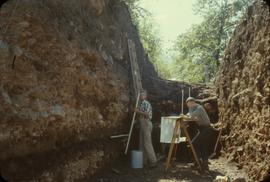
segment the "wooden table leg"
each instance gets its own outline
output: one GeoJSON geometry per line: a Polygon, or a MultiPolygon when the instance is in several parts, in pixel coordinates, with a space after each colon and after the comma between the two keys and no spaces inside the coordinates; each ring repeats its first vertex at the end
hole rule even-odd
{"type": "Polygon", "coordinates": [[[178,144],[175,144],[174,150],[172,155],[172,159],[174,159],[176,157],[178,146],[178,144]]]}

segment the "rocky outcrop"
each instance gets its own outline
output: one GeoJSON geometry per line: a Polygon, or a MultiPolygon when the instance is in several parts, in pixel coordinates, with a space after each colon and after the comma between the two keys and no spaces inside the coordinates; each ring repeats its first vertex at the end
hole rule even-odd
{"type": "Polygon", "coordinates": [[[239,167],[245,168],[254,180],[259,181],[269,177],[270,167],[270,134],[270,66],[270,13],[267,6],[258,0],[254,5],[249,8],[241,23],[236,29],[227,49],[225,53],[225,57],[222,64],[217,81],[219,99],[220,121],[226,125],[226,134],[223,140],[225,153],[230,159],[239,163],[239,167]]]}
{"type": "Polygon", "coordinates": [[[44,175],[54,181],[59,178],[65,181],[79,180],[86,175],[90,175],[103,166],[105,161],[113,160],[123,147],[121,143],[110,144],[106,139],[111,133],[125,131],[127,118],[129,118],[130,90],[128,64],[125,64],[124,49],[115,46],[124,46],[124,41],[120,40],[122,35],[116,20],[106,0],[97,2],[93,1],[14,1],[10,0],[1,7],[0,25],[1,29],[0,38],[0,117],[0,144],[1,148],[0,159],[4,165],[0,169],[2,174],[10,180],[17,181],[44,178],[44,175]]]}

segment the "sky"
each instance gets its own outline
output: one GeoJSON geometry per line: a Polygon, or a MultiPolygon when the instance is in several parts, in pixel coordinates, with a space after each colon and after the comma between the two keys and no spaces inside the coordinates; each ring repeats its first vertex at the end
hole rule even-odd
{"type": "Polygon", "coordinates": [[[151,13],[159,31],[163,42],[163,48],[168,49],[172,48],[173,42],[177,37],[180,34],[185,32],[194,24],[200,23],[202,19],[197,15],[194,14],[192,5],[194,4],[196,0],[141,0],[140,6],[145,9],[151,12],[151,13]]]}

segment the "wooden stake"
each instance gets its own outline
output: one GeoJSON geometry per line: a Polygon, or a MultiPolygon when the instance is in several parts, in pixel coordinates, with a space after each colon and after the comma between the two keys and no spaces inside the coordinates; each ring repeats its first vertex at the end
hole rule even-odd
{"type": "Polygon", "coordinates": [[[215,145],[213,153],[209,156],[210,159],[216,156],[216,152],[219,141],[221,137],[223,127],[223,123],[221,123],[221,128],[218,135],[215,145]]]}
{"type": "MultiPolygon", "coordinates": [[[[134,112],[131,125],[128,137],[127,146],[126,144],[125,154],[127,154],[128,149],[129,145],[132,132],[135,120],[136,115],[136,111],[134,111],[134,112]]],[[[137,100],[136,99],[136,104],[135,108],[139,107],[138,106],[139,101],[140,97],[140,93],[138,93],[137,100]]]]}
{"type": "Polygon", "coordinates": [[[120,138],[124,137],[128,137],[130,135],[126,134],[120,134],[122,135],[118,135],[110,136],[111,139],[120,138]]]}
{"type": "Polygon", "coordinates": [[[184,90],[182,88],[182,109],[181,107],[182,111],[181,109],[181,114],[183,114],[184,100],[184,90]]]}

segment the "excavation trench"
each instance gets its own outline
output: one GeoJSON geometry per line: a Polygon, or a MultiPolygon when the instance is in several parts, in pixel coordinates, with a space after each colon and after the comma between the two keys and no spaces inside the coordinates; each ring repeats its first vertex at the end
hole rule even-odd
{"type": "MultiPolygon", "coordinates": [[[[91,176],[110,163],[123,156],[123,151],[125,144],[121,141],[112,141],[108,138],[112,135],[126,133],[129,128],[134,102],[133,86],[131,76],[127,38],[132,40],[136,46],[136,52],[144,87],[149,93],[149,97],[154,109],[154,116],[153,121],[157,127],[162,116],[180,112],[181,94],[181,88],[187,93],[191,86],[191,94],[196,97],[203,91],[204,86],[168,81],[159,78],[152,65],[145,54],[136,30],[132,23],[127,7],[117,0],[109,1],[75,1],[20,1],[16,7],[17,1],[8,1],[1,6],[0,27],[6,27],[7,31],[0,31],[0,98],[1,102],[0,113],[1,118],[0,127],[0,147],[5,150],[0,150],[0,160],[4,164],[0,170],[2,175],[12,181],[48,180],[59,181],[80,181],[86,177],[91,176]],[[16,10],[10,15],[15,6],[16,10]]],[[[159,133],[158,128],[155,128],[154,135],[155,147],[160,150],[158,139],[159,133]]],[[[132,144],[136,148],[136,136],[134,136],[132,144]]]]}
{"type": "MultiPolygon", "coordinates": [[[[236,152],[243,144],[240,131],[243,124],[236,116],[240,112],[244,121],[249,120],[249,113],[264,113],[265,128],[269,129],[267,123],[269,118],[266,112],[269,107],[269,71],[267,61],[255,68],[262,71],[266,77],[258,77],[258,82],[254,83],[263,97],[256,95],[256,103],[265,101],[267,107],[263,107],[255,112],[241,112],[241,100],[227,104],[239,86],[230,82],[240,75],[234,75],[243,66],[252,67],[252,61],[246,65],[238,61],[231,63],[227,61],[220,72],[221,76],[229,74],[218,82],[218,102],[213,98],[215,91],[202,85],[195,85],[182,82],[168,81],[160,78],[145,53],[136,28],[132,23],[128,7],[120,0],[71,0],[67,1],[55,0],[37,1],[33,0],[21,1],[10,0],[2,4],[0,10],[0,123],[0,160],[3,165],[0,168],[1,175],[11,181],[91,181],[92,177],[111,163],[117,164],[119,160],[126,159],[121,166],[125,168],[129,165],[129,155],[123,155],[125,141],[119,140],[111,140],[109,136],[128,133],[135,101],[129,57],[127,39],[132,40],[136,46],[136,53],[142,79],[142,85],[147,90],[154,112],[153,119],[154,127],[153,136],[155,151],[161,155],[167,154],[159,142],[160,128],[160,117],[179,114],[181,110],[181,93],[182,89],[187,93],[191,88],[191,95],[201,100],[201,104],[210,103],[212,107],[208,111],[212,123],[217,123],[221,112],[220,119],[225,122],[230,121],[226,127],[223,134],[230,137],[223,138],[222,142],[234,160],[243,164],[247,164],[250,174],[254,174],[252,159],[252,148],[248,150],[248,155],[241,155],[236,152]],[[235,117],[238,123],[236,127],[232,127],[235,117]],[[2,31],[2,27],[6,27],[8,31],[2,31]],[[16,10],[10,15],[16,5],[16,10]],[[232,131],[238,134],[233,136],[232,131]],[[239,63],[238,68],[233,67],[239,63]],[[213,99],[203,100],[210,97],[213,99]]],[[[191,162],[192,158],[186,144],[181,144],[178,155],[178,162],[191,162]]],[[[256,47],[260,55],[249,53],[258,59],[269,60],[266,55],[270,51],[265,48],[269,40],[262,43],[256,47]]],[[[260,179],[267,175],[267,170],[263,166],[263,162],[259,156],[258,161],[261,167],[259,175],[253,175],[254,179],[260,179]]],[[[135,127],[130,150],[138,149],[138,128],[135,127]]],[[[268,145],[265,141],[261,146],[262,150],[254,155],[267,157],[268,145]]],[[[263,20],[256,19],[255,23],[265,28],[270,19],[255,16],[263,20]]],[[[209,153],[211,153],[216,140],[217,132],[213,130],[213,135],[210,139],[209,153]]],[[[246,26],[253,24],[244,20],[237,30],[244,32],[246,26]]],[[[229,49],[233,50],[244,49],[233,40],[229,49]]],[[[268,36],[270,30],[257,28],[266,33],[258,33],[258,37],[268,36]]],[[[269,12],[256,5],[258,12],[264,12],[265,17],[269,17],[269,12]]],[[[193,137],[196,131],[195,126],[190,126],[189,131],[193,137]]],[[[232,60],[240,55],[227,51],[232,60]]],[[[250,16],[257,13],[251,8],[248,13],[250,16]]],[[[247,86],[245,81],[241,86],[242,91],[247,86]]],[[[161,164],[156,173],[166,175],[161,172],[161,164]]],[[[263,133],[268,131],[261,129],[256,133],[263,133]]],[[[253,32],[247,33],[234,36],[249,35],[253,32]]],[[[247,79],[247,75],[243,73],[243,80],[247,79]]],[[[247,38],[238,38],[240,42],[247,38]]],[[[256,127],[250,121],[251,128],[256,127]]],[[[186,175],[194,175],[187,171],[186,175]]],[[[185,105],[184,112],[188,110],[185,105]]],[[[252,51],[254,46],[250,46],[252,51]]],[[[255,101],[251,99],[249,103],[255,101]]]]}

